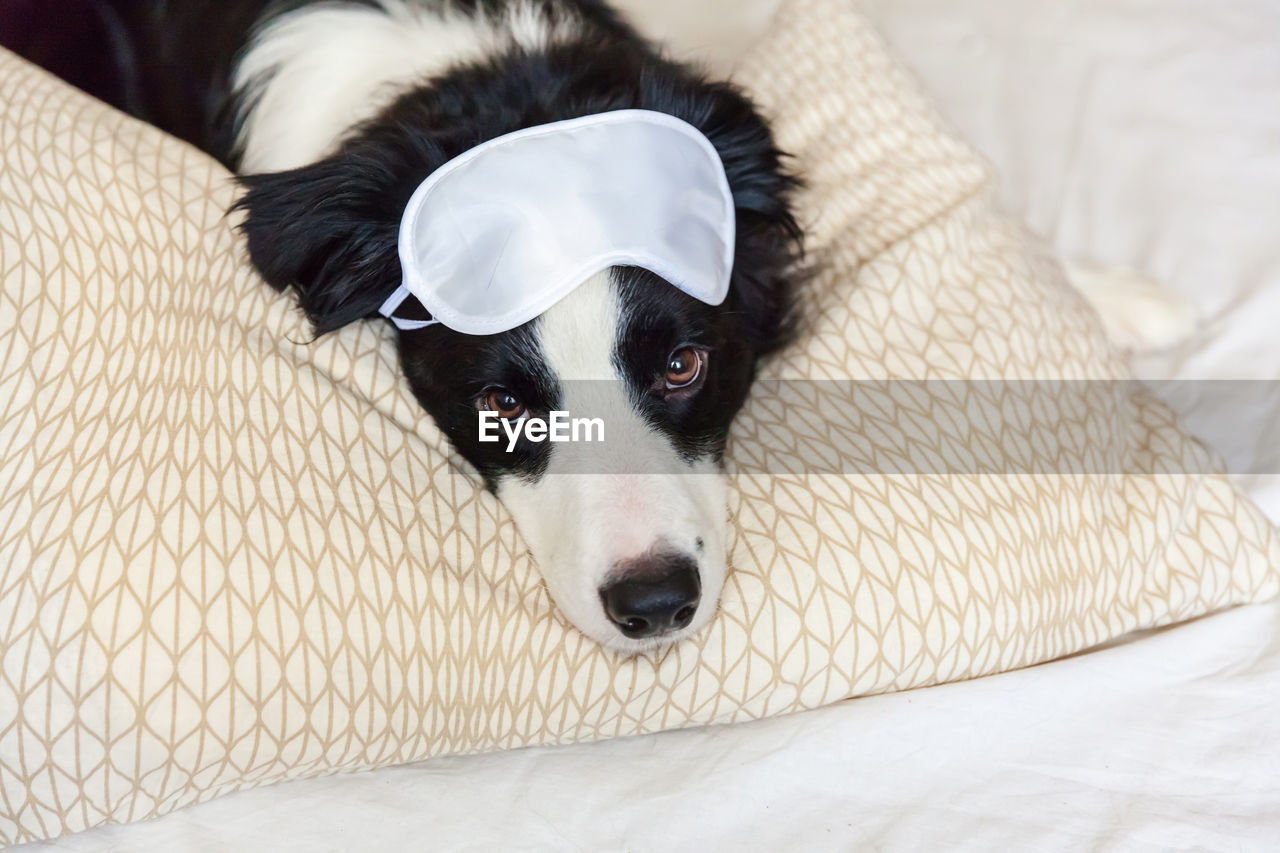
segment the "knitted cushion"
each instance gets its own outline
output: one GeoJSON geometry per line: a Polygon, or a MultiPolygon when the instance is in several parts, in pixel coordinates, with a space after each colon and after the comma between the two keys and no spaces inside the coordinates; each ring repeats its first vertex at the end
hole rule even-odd
{"type": "Polygon", "coordinates": [[[203,154],[101,105],[10,55],[0,58],[0,805],[0,842],[32,841],[106,822],[143,819],[241,787],[446,754],[585,740],[787,713],[856,696],[990,673],[1066,655],[1128,632],[1271,596],[1280,588],[1280,547],[1274,530],[1216,469],[1213,454],[1181,432],[1165,406],[1124,382],[1125,370],[1056,264],[991,208],[983,165],[947,131],[848,0],[791,0],[743,73],[809,182],[800,204],[820,273],[805,289],[805,337],[769,367],[734,430],[729,452],[731,568],[718,618],[694,640],[641,657],[618,657],[582,637],[555,611],[516,527],[416,405],[398,372],[391,330],[365,322],[314,343],[292,303],[255,279],[225,212],[235,195],[229,176],[203,154]]]}

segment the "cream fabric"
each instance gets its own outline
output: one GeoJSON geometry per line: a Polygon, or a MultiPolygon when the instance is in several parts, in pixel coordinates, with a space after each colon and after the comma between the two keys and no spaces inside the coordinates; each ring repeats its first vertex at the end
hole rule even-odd
{"type": "Polygon", "coordinates": [[[1039,466],[1077,474],[782,474],[792,457],[855,452],[890,468],[951,444],[1012,448],[1055,417],[1017,412],[974,432],[943,416],[954,400],[901,400],[889,390],[852,423],[826,421],[847,383],[798,383],[787,378],[1119,378],[1125,371],[1056,267],[988,207],[985,169],[946,130],[845,0],[793,0],[742,78],[774,112],[780,139],[810,178],[802,209],[824,271],[806,290],[806,339],[772,365],[736,428],[731,448],[732,566],[719,618],[698,640],[643,658],[617,658],[578,636],[555,612],[509,517],[456,460],[400,382],[386,324],[361,324],[312,345],[294,307],[253,278],[223,211],[234,196],[227,175],[195,151],[100,106],[12,57],[0,61],[0,616],[0,843],[47,837],[105,822],[141,819],[245,786],[450,753],[582,740],[796,711],[855,696],[989,673],[1065,655],[1126,632],[1277,594],[1280,548],[1274,528],[1220,475],[1179,474],[1211,468],[1211,453],[1182,433],[1158,401],[1107,382],[1062,403],[1075,456],[1039,466]]]}

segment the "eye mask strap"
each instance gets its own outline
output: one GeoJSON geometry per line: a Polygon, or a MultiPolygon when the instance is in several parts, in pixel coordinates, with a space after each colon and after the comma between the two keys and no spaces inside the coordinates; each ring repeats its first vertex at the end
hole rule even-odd
{"type": "Polygon", "coordinates": [[[415,330],[439,324],[439,320],[434,319],[422,320],[414,320],[395,316],[394,312],[413,294],[402,283],[384,302],[378,310],[379,314],[387,318],[400,330],[415,330]]]}

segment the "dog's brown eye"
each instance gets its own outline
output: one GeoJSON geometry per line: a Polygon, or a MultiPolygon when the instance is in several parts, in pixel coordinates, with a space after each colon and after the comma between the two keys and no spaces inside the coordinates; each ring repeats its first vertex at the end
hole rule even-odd
{"type": "Polygon", "coordinates": [[[496,412],[502,419],[513,420],[518,419],[525,414],[526,408],[522,401],[511,392],[505,389],[495,389],[486,393],[481,400],[485,409],[496,412]]]}
{"type": "Polygon", "coordinates": [[[703,365],[703,356],[699,351],[691,347],[684,347],[675,351],[669,356],[666,371],[666,387],[672,390],[690,386],[699,378],[703,365]]]}

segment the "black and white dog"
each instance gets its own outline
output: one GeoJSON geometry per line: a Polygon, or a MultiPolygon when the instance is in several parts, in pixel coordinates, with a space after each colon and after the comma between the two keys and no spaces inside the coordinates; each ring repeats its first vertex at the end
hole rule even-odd
{"type": "Polygon", "coordinates": [[[252,261],[272,286],[293,289],[319,334],[371,316],[402,278],[396,235],[411,193],[432,171],[479,144],[523,128],[628,108],[664,112],[691,124],[710,140],[723,162],[736,214],[736,247],[729,296],[719,307],[699,302],[644,269],[618,266],[594,276],[536,319],[505,333],[475,336],[437,326],[398,333],[401,362],[416,397],[513,514],[559,607],[582,632],[616,650],[636,651],[686,636],[709,622],[725,577],[726,491],[720,467],[728,429],[747,394],[759,359],[782,346],[790,330],[801,239],[789,205],[795,181],[783,168],[768,125],[741,91],[665,58],[599,0],[108,0],[132,51],[137,78],[118,88],[126,109],[212,152],[241,175],[243,227],[252,261]],[[607,445],[481,443],[478,439],[481,411],[511,419],[556,410],[602,417],[608,427],[607,445]]]}

